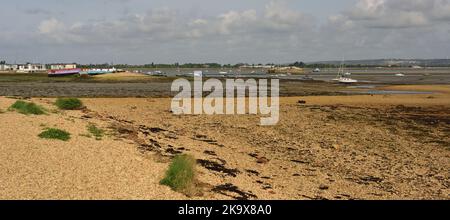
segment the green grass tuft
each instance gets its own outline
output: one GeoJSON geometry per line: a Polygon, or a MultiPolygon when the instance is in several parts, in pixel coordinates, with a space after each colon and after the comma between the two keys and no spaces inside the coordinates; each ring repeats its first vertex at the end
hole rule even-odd
{"type": "Polygon", "coordinates": [[[96,139],[97,140],[101,140],[104,135],[105,131],[104,130],[97,127],[93,124],[91,124],[87,126],[89,133],[93,135],[96,139]]]}
{"type": "Polygon", "coordinates": [[[63,130],[52,128],[48,128],[37,136],[41,137],[39,138],[50,139],[55,139],[64,141],[68,141],[70,138],[70,133],[67,132],[63,130]]]}
{"type": "Polygon", "coordinates": [[[76,98],[58,98],[55,103],[55,104],[59,109],[66,110],[75,110],[80,109],[84,106],[83,105],[82,101],[76,98]]]}
{"type": "Polygon", "coordinates": [[[187,192],[191,191],[194,187],[195,183],[195,172],[196,174],[195,167],[196,161],[192,156],[186,155],[177,155],[173,160],[170,165],[168,171],[167,169],[165,178],[160,181],[160,184],[169,186],[176,191],[183,192],[187,192]]]}
{"type": "Polygon", "coordinates": [[[30,102],[20,101],[21,100],[17,101],[12,105],[10,106],[9,110],[15,110],[20,113],[23,114],[30,115],[28,114],[39,115],[45,114],[45,109],[42,107],[34,103],[30,102]]]}

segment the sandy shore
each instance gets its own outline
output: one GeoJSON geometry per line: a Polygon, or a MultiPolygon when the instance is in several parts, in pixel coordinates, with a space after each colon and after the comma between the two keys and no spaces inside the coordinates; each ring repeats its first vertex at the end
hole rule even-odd
{"type": "MultiPolygon", "coordinates": [[[[450,199],[450,91],[449,86],[430,86],[398,87],[394,89],[435,91],[434,95],[390,95],[291,97],[281,99],[280,124],[270,127],[258,126],[260,116],[255,115],[175,116],[170,113],[170,98],[103,98],[83,99],[88,110],[55,112],[40,116],[27,116],[5,110],[16,100],[10,98],[0,97],[0,119],[2,123],[0,145],[0,199],[184,199],[188,197],[159,184],[172,156],[179,153],[191,154],[198,160],[199,174],[203,194],[192,198],[200,199],[450,199]],[[45,127],[56,127],[65,129],[73,135],[69,142],[42,140],[36,136],[45,127]],[[83,136],[89,123],[94,123],[112,133],[99,141],[83,136]],[[114,134],[112,127],[122,126],[132,131],[130,135],[114,134]],[[298,104],[298,100],[304,100],[307,104],[298,104]]],[[[34,98],[31,100],[51,110],[54,99],[34,98]]]]}

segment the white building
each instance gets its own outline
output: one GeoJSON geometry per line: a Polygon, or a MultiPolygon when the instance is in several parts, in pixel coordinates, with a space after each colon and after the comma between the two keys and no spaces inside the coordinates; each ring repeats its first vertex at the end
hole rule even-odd
{"type": "Polygon", "coordinates": [[[69,69],[73,69],[77,68],[77,64],[73,63],[67,64],[58,63],[60,64],[50,64],[50,69],[53,70],[69,69]]]}
{"type": "Polygon", "coordinates": [[[10,71],[14,70],[13,67],[13,65],[7,64],[0,64],[0,71],[10,71]]]}
{"type": "Polygon", "coordinates": [[[32,73],[46,71],[46,68],[44,64],[38,64],[29,63],[25,64],[18,64],[17,67],[16,71],[20,73],[32,73]]]}

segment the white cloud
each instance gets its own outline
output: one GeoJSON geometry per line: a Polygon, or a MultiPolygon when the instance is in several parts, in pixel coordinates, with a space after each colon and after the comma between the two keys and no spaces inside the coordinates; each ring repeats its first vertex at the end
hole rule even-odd
{"type": "Polygon", "coordinates": [[[354,8],[341,14],[341,16],[345,16],[349,20],[360,25],[361,27],[376,28],[409,28],[424,27],[438,24],[440,20],[450,19],[450,2],[447,0],[360,0],[354,8]]]}
{"type": "Polygon", "coordinates": [[[61,31],[65,29],[65,27],[63,23],[54,18],[51,19],[42,21],[38,27],[39,33],[44,34],[51,34],[55,32],[61,31]]]}
{"type": "MultiPolygon", "coordinates": [[[[265,11],[259,15],[256,10],[251,9],[242,11],[228,11],[216,17],[198,18],[188,18],[174,11],[167,8],[151,10],[143,14],[138,14],[128,15],[120,19],[112,21],[96,21],[88,23],[77,22],[73,24],[67,24],[53,18],[48,20],[42,21],[38,28],[41,35],[59,42],[74,43],[79,43],[88,42],[92,44],[101,42],[104,43],[108,42],[115,43],[124,41],[129,42],[131,38],[135,44],[144,43],[150,41],[163,41],[168,42],[174,40],[184,40],[204,38],[208,40],[228,37],[229,42],[234,42],[233,38],[240,39],[245,38],[242,36],[265,37],[262,35],[279,35],[284,36],[279,31],[289,32],[293,34],[313,26],[312,19],[299,12],[288,9],[286,6],[275,2],[266,5],[265,11]]],[[[286,36],[287,40],[293,36],[286,36]]]]}
{"type": "Polygon", "coordinates": [[[40,23],[38,27],[38,33],[42,36],[46,36],[49,40],[59,44],[63,44],[69,42],[77,42],[79,43],[86,42],[85,36],[78,35],[75,33],[81,29],[83,25],[80,23],[74,23],[73,25],[69,26],[58,20],[54,18],[50,18],[52,19],[45,20],[40,23]]]}
{"type": "Polygon", "coordinates": [[[242,27],[247,28],[253,28],[256,23],[257,19],[256,11],[254,10],[248,10],[243,12],[231,11],[223,14],[219,16],[220,22],[218,29],[219,29],[220,33],[225,34],[229,34],[234,30],[242,28],[242,27]]]}
{"type": "Polygon", "coordinates": [[[264,6],[262,10],[250,9],[225,11],[216,16],[184,13],[168,8],[153,9],[144,13],[126,14],[113,20],[66,22],[53,18],[42,21],[37,28],[41,40],[48,44],[55,44],[73,46],[87,45],[91,47],[100,46],[107,48],[116,48],[121,53],[144,53],[158,49],[158,54],[169,51],[177,56],[182,53],[199,59],[204,58],[217,57],[219,62],[223,60],[244,61],[251,59],[264,58],[261,62],[330,59],[340,59],[344,56],[348,58],[375,58],[395,56],[425,56],[424,52],[433,50],[440,55],[450,52],[450,40],[447,35],[450,31],[450,0],[360,0],[352,8],[329,16],[325,22],[319,23],[314,16],[295,9],[289,5],[289,1],[273,1],[264,6]],[[428,44],[427,51],[419,47],[428,44]]]}

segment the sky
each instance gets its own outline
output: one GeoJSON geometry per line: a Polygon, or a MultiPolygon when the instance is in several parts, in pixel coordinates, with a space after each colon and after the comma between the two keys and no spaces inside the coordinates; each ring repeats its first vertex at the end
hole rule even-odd
{"type": "Polygon", "coordinates": [[[394,58],[448,58],[450,54],[450,0],[225,0],[34,0],[2,0],[0,7],[0,60],[5,60],[10,63],[31,62],[124,63],[132,64],[159,63],[198,63],[215,62],[224,64],[231,63],[284,63],[298,61],[309,62],[313,61],[394,58]]]}

